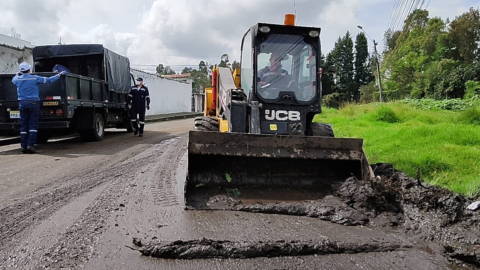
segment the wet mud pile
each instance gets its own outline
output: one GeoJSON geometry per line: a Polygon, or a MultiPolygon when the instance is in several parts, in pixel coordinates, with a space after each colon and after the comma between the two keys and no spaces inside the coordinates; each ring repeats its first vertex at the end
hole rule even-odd
{"type": "Polygon", "coordinates": [[[369,243],[353,243],[333,241],[326,239],[318,241],[290,241],[246,242],[220,241],[208,239],[200,239],[202,240],[181,241],[177,241],[169,243],[151,243],[139,249],[142,255],[163,258],[189,259],[224,258],[244,258],[267,257],[314,255],[314,254],[323,255],[328,254],[382,252],[393,251],[402,248],[410,248],[408,246],[397,243],[392,243],[379,240],[375,240],[369,243]]]}
{"type": "Polygon", "coordinates": [[[237,204],[233,208],[240,211],[307,216],[349,226],[368,225],[375,227],[392,227],[403,229],[406,235],[418,237],[427,241],[434,241],[442,246],[446,255],[452,260],[480,267],[480,211],[471,211],[466,208],[473,201],[438,186],[431,186],[420,180],[412,178],[401,172],[395,170],[391,164],[377,164],[372,166],[376,177],[371,181],[360,181],[353,177],[349,178],[343,183],[338,185],[334,193],[319,200],[307,202],[245,205],[237,204]]]}
{"type": "MultiPolygon", "coordinates": [[[[332,185],[329,193],[318,199],[300,202],[252,203],[242,202],[242,196],[220,195],[210,198],[209,204],[219,204],[221,209],[259,213],[305,216],[348,226],[368,226],[374,229],[400,234],[399,239],[406,238],[417,239],[435,246],[450,262],[457,263],[471,267],[480,267],[480,211],[471,211],[466,207],[474,201],[437,186],[429,185],[421,180],[410,177],[404,173],[396,170],[389,164],[376,164],[372,166],[376,177],[369,181],[361,181],[353,177],[332,185]]],[[[167,258],[240,258],[300,255],[369,252],[400,248],[399,244],[362,243],[364,244],[332,242],[328,239],[321,242],[234,242],[204,239],[191,241],[179,241],[167,243],[151,243],[139,249],[144,255],[167,258]]]]}
{"type": "Polygon", "coordinates": [[[473,201],[438,186],[431,186],[420,180],[412,178],[401,172],[395,170],[391,164],[377,164],[372,166],[376,177],[371,181],[360,181],[353,177],[349,178],[343,183],[338,185],[334,193],[319,200],[306,202],[292,203],[263,204],[245,205],[238,204],[232,207],[240,211],[307,216],[349,226],[368,225],[379,228],[392,227],[403,229],[406,235],[417,237],[427,241],[433,241],[442,246],[447,257],[453,261],[480,267],[480,211],[471,211],[466,208],[473,201]]]}

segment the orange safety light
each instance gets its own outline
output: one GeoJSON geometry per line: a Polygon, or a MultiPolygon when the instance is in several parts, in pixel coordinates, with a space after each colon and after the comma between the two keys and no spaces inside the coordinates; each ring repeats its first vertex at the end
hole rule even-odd
{"type": "Polygon", "coordinates": [[[294,26],[295,24],[295,15],[293,14],[285,14],[285,19],[284,24],[287,25],[294,26]]]}

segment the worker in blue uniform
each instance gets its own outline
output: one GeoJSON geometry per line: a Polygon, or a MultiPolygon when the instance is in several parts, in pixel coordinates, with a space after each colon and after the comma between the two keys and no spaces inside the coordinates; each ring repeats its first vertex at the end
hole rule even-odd
{"type": "Polygon", "coordinates": [[[147,87],[143,83],[143,78],[139,77],[135,80],[137,81],[137,85],[132,87],[130,92],[127,97],[127,103],[130,110],[130,117],[134,131],[134,136],[139,135],[139,137],[143,137],[145,122],[145,116],[146,110],[150,110],[150,102],[149,91],[147,87]]]}
{"type": "Polygon", "coordinates": [[[12,83],[16,85],[17,89],[19,103],[21,126],[21,151],[24,153],[36,153],[34,146],[36,141],[40,111],[39,84],[44,84],[51,83],[59,79],[61,75],[65,75],[65,72],[61,72],[55,76],[47,77],[43,77],[29,74],[31,68],[30,64],[24,62],[19,65],[20,70],[12,80],[12,83]]]}

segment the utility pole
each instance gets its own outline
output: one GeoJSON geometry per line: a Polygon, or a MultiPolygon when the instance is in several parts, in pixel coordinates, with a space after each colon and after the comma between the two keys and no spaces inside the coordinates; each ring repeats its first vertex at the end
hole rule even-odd
{"type": "Polygon", "coordinates": [[[369,39],[373,41],[376,64],[377,73],[379,89],[379,96],[380,102],[383,102],[383,92],[381,80],[380,69],[379,59],[377,49],[376,47],[378,44],[375,40],[371,38],[368,34],[363,28],[362,26],[358,25],[357,27],[363,31],[369,39]]]}
{"type": "Polygon", "coordinates": [[[376,46],[378,43],[374,40],[373,40],[375,56],[376,58],[376,66],[378,79],[379,87],[379,96],[380,102],[383,102],[383,91],[382,87],[380,71],[380,67],[378,55],[376,46]]]}

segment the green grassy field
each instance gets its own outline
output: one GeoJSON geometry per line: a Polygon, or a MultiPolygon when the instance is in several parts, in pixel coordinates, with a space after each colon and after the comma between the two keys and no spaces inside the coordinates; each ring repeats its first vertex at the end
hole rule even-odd
{"type": "Polygon", "coordinates": [[[397,169],[405,172],[412,177],[416,177],[417,167],[420,167],[421,178],[432,184],[436,184],[462,194],[472,197],[480,195],[480,109],[474,106],[461,111],[444,110],[430,107],[419,109],[407,104],[397,103],[383,104],[347,105],[339,110],[326,108],[322,114],[315,117],[314,122],[321,122],[332,124],[336,137],[352,137],[364,139],[364,149],[371,164],[379,162],[391,163],[397,169]]]}

